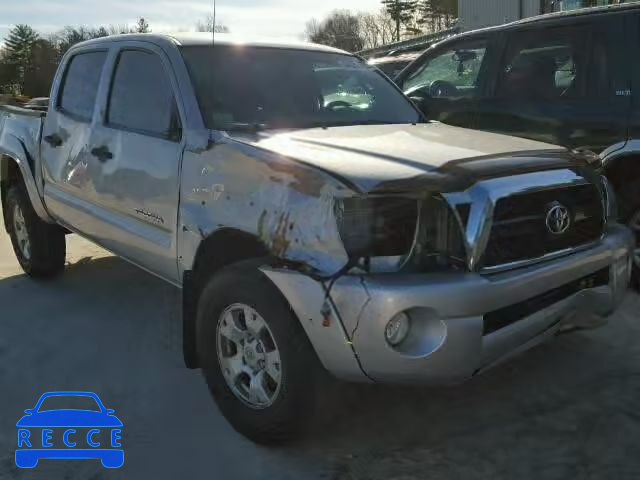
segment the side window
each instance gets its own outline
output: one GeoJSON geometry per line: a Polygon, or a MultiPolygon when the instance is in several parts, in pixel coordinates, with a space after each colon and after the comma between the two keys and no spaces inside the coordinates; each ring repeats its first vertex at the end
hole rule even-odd
{"type": "Polygon", "coordinates": [[[108,52],[98,51],[78,54],[72,57],[66,69],[58,98],[57,108],[63,112],[74,116],[83,121],[89,122],[92,117],[101,75],[106,58],[108,52]]]}
{"type": "Polygon", "coordinates": [[[110,126],[177,141],[181,134],[176,104],[171,85],[159,57],[153,53],[137,50],[126,50],[120,53],[113,76],[109,100],[106,123],[110,126]]]}
{"type": "Polygon", "coordinates": [[[586,50],[584,46],[586,40],[580,28],[564,28],[560,30],[553,29],[542,32],[536,31],[516,32],[509,38],[507,52],[501,69],[496,92],[498,97],[515,100],[522,99],[540,100],[545,99],[570,99],[584,96],[584,80],[586,72],[586,50]]]}
{"type": "Polygon", "coordinates": [[[486,53],[486,40],[460,43],[455,46],[440,52],[433,57],[429,59],[406,79],[402,87],[405,93],[410,95],[418,90],[431,97],[460,98],[464,97],[471,98],[477,94],[479,76],[486,53]]]}

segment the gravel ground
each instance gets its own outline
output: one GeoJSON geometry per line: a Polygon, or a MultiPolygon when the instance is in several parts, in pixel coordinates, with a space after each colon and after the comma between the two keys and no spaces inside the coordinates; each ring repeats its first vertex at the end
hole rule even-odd
{"type": "Polygon", "coordinates": [[[0,479],[109,479],[113,478],[268,479],[640,479],[640,297],[630,292],[622,308],[605,328],[561,336],[464,385],[438,389],[338,385],[321,403],[325,406],[337,397],[343,405],[332,421],[316,427],[305,439],[285,448],[269,449],[255,446],[235,433],[220,415],[198,371],[183,368],[180,347],[180,292],[76,236],[68,237],[68,268],[63,276],[52,282],[34,282],[21,274],[5,232],[0,232],[0,479]],[[123,422],[124,467],[107,471],[95,460],[72,461],[42,460],[33,471],[15,468],[16,422],[45,390],[79,390],[95,391],[123,422]]]}

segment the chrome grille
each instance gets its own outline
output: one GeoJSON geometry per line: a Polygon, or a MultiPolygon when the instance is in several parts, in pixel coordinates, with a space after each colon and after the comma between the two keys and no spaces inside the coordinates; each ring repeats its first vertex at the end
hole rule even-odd
{"type": "Polygon", "coordinates": [[[534,259],[556,252],[590,243],[600,238],[603,232],[605,220],[601,194],[594,184],[579,184],[545,189],[540,191],[519,193],[499,199],[495,205],[493,221],[481,267],[487,268],[524,260],[534,259]],[[560,234],[552,233],[547,225],[547,215],[551,207],[558,204],[565,206],[569,213],[570,225],[566,231],[560,234]]]}

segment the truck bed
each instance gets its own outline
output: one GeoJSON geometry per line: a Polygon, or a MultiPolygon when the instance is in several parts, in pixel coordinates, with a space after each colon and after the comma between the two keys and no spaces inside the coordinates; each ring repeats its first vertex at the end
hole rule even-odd
{"type": "MultiPolygon", "coordinates": [[[[7,146],[11,145],[15,149],[19,149],[26,153],[27,159],[33,173],[36,160],[39,156],[39,148],[44,118],[46,117],[46,112],[27,108],[5,105],[0,106],[0,145],[7,146]]],[[[0,151],[0,153],[10,154],[12,152],[4,152],[0,151]]]]}

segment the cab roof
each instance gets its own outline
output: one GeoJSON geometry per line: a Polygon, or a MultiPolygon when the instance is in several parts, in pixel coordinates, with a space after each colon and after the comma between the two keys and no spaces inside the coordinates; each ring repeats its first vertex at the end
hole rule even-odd
{"type": "Polygon", "coordinates": [[[205,46],[212,45],[214,41],[216,45],[229,45],[255,47],[262,47],[313,51],[352,55],[346,51],[323,45],[299,41],[274,38],[265,38],[247,37],[224,33],[216,33],[214,38],[211,32],[183,32],[179,33],[168,33],[122,34],[99,38],[79,43],[78,47],[89,44],[101,44],[122,41],[129,41],[134,40],[160,43],[169,41],[179,46],[205,46]]]}

